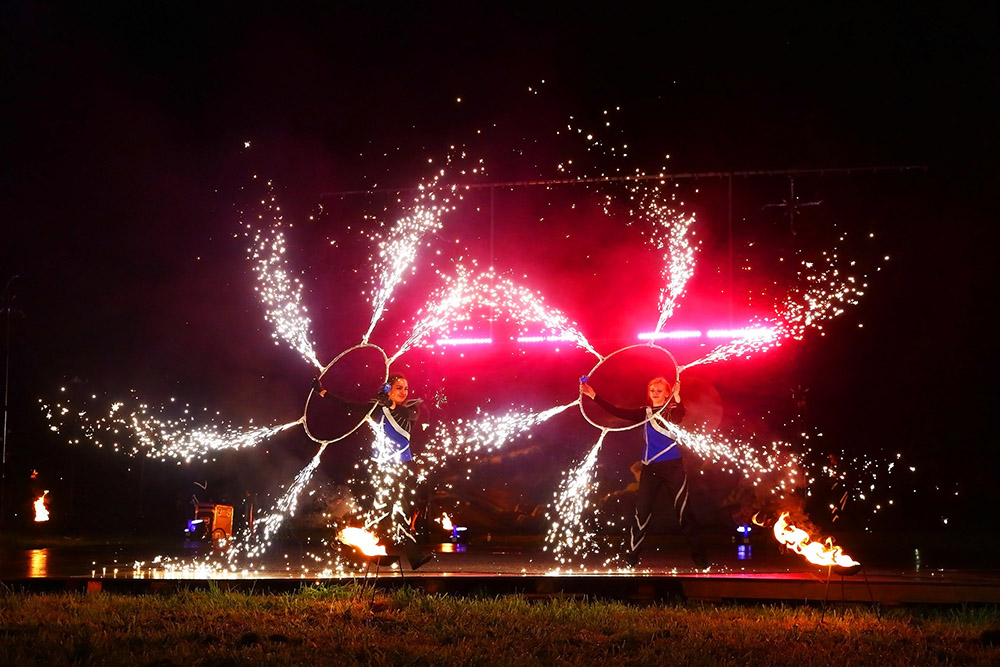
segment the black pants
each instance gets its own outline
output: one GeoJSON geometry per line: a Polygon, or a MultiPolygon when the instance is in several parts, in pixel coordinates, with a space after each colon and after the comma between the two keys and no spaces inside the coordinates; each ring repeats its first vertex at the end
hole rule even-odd
{"type": "MultiPolygon", "coordinates": [[[[428,480],[418,484],[414,476],[410,476],[407,480],[398,504],[394,501],[391,513],[387,523],[391,526],[390,530],[397,542],[395,550],[404,554],[411,564],[423,559],[428,552],[429,533],[430,528],[428,515],[431,489],[428,480]]],[[[405,465],[414,473],[414,464],[409,462],[405,465]]]]}
{"type": "Polygon", "coordinates": [[[630,526],[626,546],[626,552],[637,557],[642,548],[653,513],[656,500],[661,490],[665,490],[681,529],[692,545],[693,555],[704,556],[706,551],[700,535],[700,529],[688,501],[689,497],[688,480],[681,458],[671,460],[643,465],[640,475],[634,518],[630,526]]]}

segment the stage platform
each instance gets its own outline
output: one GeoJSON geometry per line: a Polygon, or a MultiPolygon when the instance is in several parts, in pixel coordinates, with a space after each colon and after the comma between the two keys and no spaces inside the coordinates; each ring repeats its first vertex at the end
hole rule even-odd
{"type": "MultiPolygon", "coordinates": [[[[150,545],[57,545],[32,549],[0,548],[0,585],[9,590],[144,593],[160,594],[213,587],[264,594],[289,592],[305,586],[320,586],[352,582],[387,590],[407,585],[432,594],[491,596],[516,594],[534,599],[557,597],[616,600],[642,604],[670,601],[815,604],[848,602],[887,605],[929,605],[1000,604],[1000,561],[997,543],[979,544],[974,552],[912,536],[880,540],[881,547],[871,546],[852,555],[863,563],[856,572],[813,566],[796,554],[784,552],[774,543],[757,541],[747,544],[731,540],[716,540],[710,544],[711,567],[698,571],[690,561],[684,540],[664,537],[650,546],[636,569],[621,568],[616,563],[604,564],[612,555],[597,553],[580,563],[559,564],[536,538],[517,538],[468,544],[446,542],[435,545],[435,558],[415,572],[408,568],[405,559],[387,558],[381,568],[369,567],[367,576],[333,577],[325,575],[308,545],[294,544],[274,548],[254,572],[220,572],[205,576],[172,575],[153,561],[159,553],[150,545]]],[[[174,558],[199,558],[205,553],[174,549],[174,558]]]]}

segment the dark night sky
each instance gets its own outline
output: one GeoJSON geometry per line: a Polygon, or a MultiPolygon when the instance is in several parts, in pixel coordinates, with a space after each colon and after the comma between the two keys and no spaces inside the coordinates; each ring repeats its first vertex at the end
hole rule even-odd
{"type": "MultiPolygon", "coordinates": [[[[232,420],[284,421],[300,412],[309,372],[291,351],[273,345],[254,297],[236,213],[250,172],[274,179],[293,217],[314,210],[321,194],[363,188],[375,182],[406,188],[426,173],[425,158],[496,123],[484,147],[498,180],[525,176],[509,157],[510,139],[550,137],[553,120],[598,118],[600,110],[621,105],[619,129],[634,148],[634,167],[654,171],[668,152],[673,172],[785,169],[877,165],[926,165],[927,172],[802,178],[802,198],[823,198],[825,208],[803,212],[800,225],[838,220],[853,234],[878,233],[868,254],[893,256],[862,305],[829,331],[759,363],[711,371],[728,406],[753,403],[752,388],[784,401],[788,384],[808,383],[819,428],[850,452],[900,449],[975,499],[970,512],[996,502],[995,458],[988,443],[987,415],[994,404],[992,334],[987,328],[997,169],[997,10],[991,3],[889,8],[837,3],[820,10],[793,3],[753,3],[737,11],[720,6],[590,9],[560,4],[475,6],[461,3],[397,8],[303,3],[298,8],[177,3],[65,8],[59,3],[13,1],[1,9],[0,279],[11,283],[17,315],[11,319],[9,477],[63,458],[63,449],[40,429],[34,403],[74,376],[99,392],[135,388],[154,403],[174,396],[221,411],[232,420]]],[[[346,266],[326,240],[345,238],[344,220],[331,216],[304,225],[291,257],[306,274],[310,309],[315,306],[322,355],[328,358],[360,335],[335,291],[346,266]]],[[[572,251],[554,244],[537,284],[609,350],[630,342],[627,305],[575,277],[572,251]]],[[[787,179],[740,180],[736,187],[737,241],[792,245],[778,213],[760,208],[787,195],[787,179]]],[[[726,209],[724,182],[683,183],[705,226],[705,272],[720,268],[726,209]]],[[[525,223],[535,204],[510,195],[498,203],[508,215],[498,227],[498,264],[520,269],[515,249],[538,243],[525,223]]],[[[701,316],[696,297],[719,293],[707,278],[689,297],[692,319],[701,316]]],[[[606,228],[582,232],[598,245],[606,228]]],[[[281,445],[304,453],[306,443],[281,445]]],[[[578,370],[561,368],[571,383],[578,370]]]]}

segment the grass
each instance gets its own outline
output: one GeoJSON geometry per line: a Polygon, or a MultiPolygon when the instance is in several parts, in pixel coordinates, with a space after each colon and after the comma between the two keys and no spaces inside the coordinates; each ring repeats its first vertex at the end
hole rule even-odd
{"type": "Polygon", "coordinates": [[[895,608],[879,613],[866,606],[829,607],[826,611],[804,606],[663,605],[640,607],[610,602],[562,600],[531,602],[517,596],[477,599],[427,595],[409,588],[373,597],[354,585],[307,589],[287,595],[259,595],[212,590],[164,595],[127,596],[112,594],[29,594],[0,591],[0,665],[42,664],[219,665],[254,664],[450,664],[530,665],[539,664],[664,664],[829,665],[1000,664],[1000,608],[895,608]]]}

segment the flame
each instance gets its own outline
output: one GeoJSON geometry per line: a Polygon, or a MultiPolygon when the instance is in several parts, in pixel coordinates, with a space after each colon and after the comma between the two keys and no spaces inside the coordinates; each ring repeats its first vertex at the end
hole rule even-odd
{"type": "Polygon", "coordinates": [[[382,545],[378,545],[378,539],[374,534],[360,528],[346,527],[338,533],[337,539],[344,544],[355,547],[367,556],[382,556],[387,555],[386,548],[382,545]]]}
{"type": "Polygon", "coordinates": [[[809,533],[788,523],[785,519],[789,516],[789,512],[783,512],[776,521],[773,531],[776,539],[787,547],[806,558],[811,563],[823,566],[837,566],[848,568],[861,564],[844,553],[841,547],[832,545],[832,539],[826,539],[826,544],[813,541],[809,533]]]}
{"type": "Polygon", "coordinates": [[[444,530],[450,531],[453,530],[454,526],[448,515],[444,513],[439,521],[444,530]]]}
{"type": "Polygon", "coordinates": [[[49,491],[45,490],[41,496],[34,501],[35,522],[44,522],[49,520],[50,516],[45,504],[45,499],[49,491]]]}

